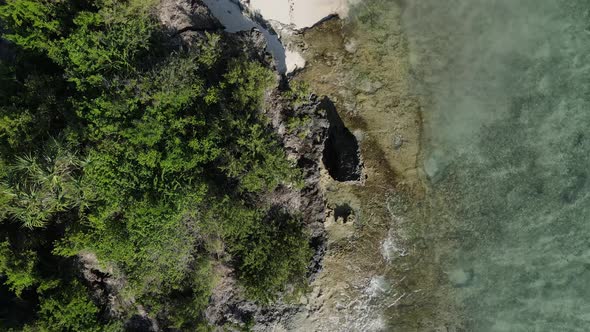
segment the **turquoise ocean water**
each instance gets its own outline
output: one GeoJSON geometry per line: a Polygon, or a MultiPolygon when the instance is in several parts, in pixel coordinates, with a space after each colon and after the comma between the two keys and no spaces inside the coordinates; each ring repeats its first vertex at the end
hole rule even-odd
{"type": "Polygon", "coordinates": [[[417,91],[425,96],[424,117],[423,167],[437,205],[433,210],[444,211],[445,218],[433,219],[443,223],[448,243],[439,246],[446,249],[440,261],[452,287],[452,297],[460,309],[463,329],[470,331],[590,331],[590,0],[407,0],[395,2],[403,7],[403,22],[408,38],[417,91]]]}

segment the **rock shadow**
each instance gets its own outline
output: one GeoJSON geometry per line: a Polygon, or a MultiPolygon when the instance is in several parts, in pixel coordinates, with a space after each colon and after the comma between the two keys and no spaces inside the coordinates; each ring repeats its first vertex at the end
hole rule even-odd
{"type": "Polygon", "coordinates": [[[343,223],[347,223],[348,222],[350,217],[354,216],[354,211],[350,205],[346,204],[341,204],[343,205],[337,205],[334,210],[334,217],[337,222],[341,217],[341,219],[343,223]]]}
{"type": "Polygon", "coordinates": [[[330,175],[334,180],[342,182],[353,181],[360,181],[362,174],[362,167],[359,144],[356,138],[344,124],[337,112],[335,106],[326,96],[322,101],[320,107],[326,110],[329,123],[328,136],[326,140],[323,155],[323,162],[330,175]]]}

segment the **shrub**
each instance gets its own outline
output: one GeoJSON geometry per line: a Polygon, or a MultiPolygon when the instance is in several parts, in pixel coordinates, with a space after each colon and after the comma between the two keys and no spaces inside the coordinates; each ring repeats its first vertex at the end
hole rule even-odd
{"type": "Polygon", "coordinates": [[[255,300],[265,303],[275,300],[280,293],[286,291],[288,285],[299,287],[305,284],[307,267],[310,261],[312,253],[309,243],[309,238],[304,230],[304,226],[299,218],[291,215],[279,207],[272,207],[267,210],[259,210],[255,211],[233,203],[231,207],[226,205],[217,215],[222,216],[225,221],[220,234],[226,241],[228,251],[232,256],[239,280],[244,286],[247,296],[255,300]]]}
{"type": "Polygon", "coordinates": [[[28,289],[35,290],[38,321],[28,325],[29,330],[68,331],[89,331],[121,328],[99,320],[100,310],[90,299],[88,290],[74,276],[70,258],[84,251],[94,252],[102,263],[128,280],[122,294],[133,298],[168,327],[190,330],[203,325],[202,311],[206,308],[213,281],[211,258],[226,251],[248,295],[265,302],[272,299],[289,284],[303,282],[310,253],[302,222],[284,212],[264,206],[263,195],[281,185],[293,185],[301,180],[301,171],[289,160],[260,111],[265,93],[276,81],[271,71],[257,62],[226,52],[222,35],[209,34],[190,48],[172,51],[160,43],[158,36],[164,35],[151,11],[156,1],[82,0],[7,0],[0,5],[0,22],[5,30],[4,38],[12,41],[17,56],[14,62],[0,64],[0,192],[0,238],[18,239],[24,246],[0,246],[0,272],[5,278],[4,282],[17,296],[28,289]],[[53,271],[46,266],[58,266],[53,271]]]}

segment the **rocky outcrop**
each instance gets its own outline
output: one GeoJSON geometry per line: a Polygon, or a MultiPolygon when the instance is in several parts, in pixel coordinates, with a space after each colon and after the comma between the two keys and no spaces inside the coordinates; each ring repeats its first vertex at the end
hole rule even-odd
{"type": "Polygon", "coordinates": [[[321,260],[325,251],[325,231],[324,227],[325,213],[325,202],[320,184],[320,164],[324,149],[324,144],[328,134],[329,123],[326,111],[318,97],[314,95],[310,95],[307,101],[299,105],[293,105],[281,98],[279,92],[275,91],[268,96],[267,101],[268,107],[266,111],[267,116],[271,119],[271,123],[286,150],[289,159],[296,160],[298,166],[302,169],[304,178],[304,188],[298,189],[281,187],[271,194],[270,200],[274,203],[288,208],[294,213],[301,213],[312,237],[312,245],[315,251],[314,259],[310,267],[310,278],[312,279],[321,268],[321,260]]]}
{"type": "Polygon", "coordinates": [[[207,6],[200,0],[165,0],[160,3],[158,10],[158,18],[167,31],[168,37],[173,44],[177,45],[186,44],[190,44],[203,37],[206,32],[217,31],[223,29],[223,25],[213,16],[207,6]]]}
{"type": "MultiPolygon", "coordinates": [[[[303,183],[302,187],[282,186],[262,197],[266,204],[279,207],[293,214],[301,215],[311,235],[311,244],[315,252],[313,259],[309,266],[309,279],[313,280],[320,270],[326,247],[324,222],[326,208],[320,181],[320,166],[330,125],[325,104],[326,100],[310,94],[306,100],[294,102],[285,96],[283,90],[288,89],[288,82],[283,81],[281,87],[268,92],[265,97],[264,114],[269,118],[269,123],[286,152],[289,159],[294,160],[303,172],[303,183]]],[[[212,294],[206,314],[207,321],[216,326],[242,325],[246,322],[254,322],[254,330],[269,330],[280,322],[284,322],[303,309],[300,305],[287,304],[279,302],[269,306],[261,306],[244,299],[237,284],[232,269],[225,265],[221,265],[216,268],[216,274],[220,279],[212,294]]],[[[255,30],[248,32],[240,32],[232,35],[224,46],[227,52],[245,55],[269,66],[273,64],[272,59],[265,49],[264,35],[255,30]]],[[[281,80],[280,74],[276,80],[281,80]]]]}
{"type": "MultiPolygon", "coordinates": [[[[277,202],[279,196],[283,198],[282,205],[288,206],[304,215],[307,224],[313,227],[319,223],[323,223],[325,206],[319,186],[320,172],[320,163],[324,149],[324,143],[327,137],[329,125],[326,111],[318,97],[310,94],[307,101],[299,105],[292,105],[283,99],[278,91],[274,91],[267,96],[267,105],[266,114],[286,150],[288,158],[295,160],[304,173],[305,184],[302,190],[293,191],[289,194],[284,193],[285,188],[279,188],[279,192],[273,193],[277,202]]],[[[316,230],[313,235],[321,234],[320,230],[316,230]]]]}
{"type": "Polygon", "coordinates": [[[133,303],[124,301],[118,297],[118,293],[124,286],[126,282],[122,279],[114,277],[113,269],[105,267],[100,265],[97,257],[94,253],[86,252],[78,255],[77,259],[82,276],[89,286],[98,302],[109,310],[108,315],[114,317],[119,317],[123,312],[133,305],[133,303]]]}
{"type": "Polygon", "coordinates": [[[230,33],[224,32],[227,38],[224,38],[221,46],[224,50],[225,55],[237,57],[242,57],[259,62],[268,67],[276,70],[274,61],[271,54],[266,51],[266,40],[262,32],[255,29],[248,31],[242,31],[234,33],[230,33]]]}
{"type": "Polygon", "coordinates": [[[155,319],[149,316],[142,306],[137,304],[132,298],[125,298],[121,296],[121,292],[127,281],[122,277],[116,277],[113,268],[102,265],[94,253],[86,252],[77,255],[78,268],[83,278],[91,291],[94,299],[101,307],[106,308],[105,314],[109,318],[123,318],[128,312],[136,312],[125,322],[125,329],[128,331],[159,331],[158,323],[155,319]]]}
{"type": "MultiPolygon", "coordinates": [[[[224,35],[228,38],[222,38],[222,43],[220,46],[225,54],[229,56],[239,56],[258,61],[276,70],[276,66],[272,56],[268,52],[267,42],[268,36],[265,36],[263,32],[254,28],[244,31],[238,31],[233,33],[225,31],[224,26],[215,16],[202,0],[163,0],[159,6],[158,15],[160,21],[166,29],[168,42],[172,48],[176,48],[189,47],[205,38],[206,33],[213,32],[224,35]]],[[[277,39],[276,43],[281,43],[277,39]]]]}
{"type": "MultiPolygon", "coordinates": [[[[294,105],[283,97],[282,92],[277,89],[269,92],[266,96],[266,104],[265,113],[290,159],[295,160],[303,172],[304,182],[301,188],[281,186],[261,199],[271,205],[278,206],[292,213],[301,214],[305,223],[311,234],[311,244],[316,251],[309,267],[309,277],[311,281],[321,269],[322,259],[326,249],[324,224],[326,207],[320,183],[320,165],[329,126],[326,110],[322,108],[322,101],[316,96],[310,95],[307,101],[298,105],[294,105]]],[[[253,331],[271,330],[278,322],[285,322],[303,309],[300,305],[282,303],[280,301],[269,306],[260,306],[243,298],[230,267],[223,265],[217,267],[217,275],[222,277],[214,290],[206,314],[207,321],[216,326],[231,324],[241,325],[248,321],[254,323],[253,331]]]]}
{"type": "Polygon", "coordinates": [[[233,275],[233,271],[225,265],[221,265],[216,268],[216,275],[222,277],[213,290],[210,300],[210,304],[205,313],[205,318],[220,331],[227,331],[232,326],[242,326],[246,323],[253,323],[253,331],[259,331],[269,330],[278,322],[293,316],[299,309],[297,305],[277,304],[266,306],[262,306],[247,300],[243,297],[233,275]]]}

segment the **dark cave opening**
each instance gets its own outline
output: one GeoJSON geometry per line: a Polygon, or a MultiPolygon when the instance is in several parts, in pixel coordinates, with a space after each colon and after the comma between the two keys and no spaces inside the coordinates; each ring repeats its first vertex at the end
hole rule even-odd
{"type": "Polygon", "coordinates": [[[357,139],[344,124],[337,112],[334,104],[327,98],[323,99],[321,105],[326,111],[329,123],[328,136],[326,140],[323,155],[323,162],[331,177],[337,181],[343,182],[350,181],[360,181],[362,174],[362,169],[359,146],[357,139]]]}

